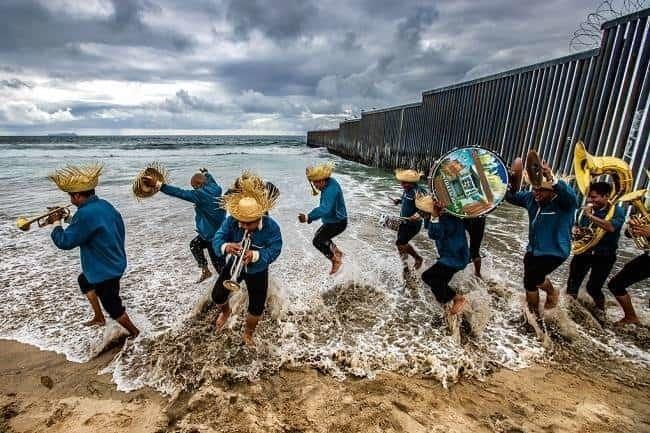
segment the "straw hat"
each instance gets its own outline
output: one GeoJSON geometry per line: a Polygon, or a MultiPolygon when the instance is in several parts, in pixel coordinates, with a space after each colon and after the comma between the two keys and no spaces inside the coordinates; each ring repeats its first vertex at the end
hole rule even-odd
{"type": "Polygon", "coordinates": [[[158,192],[158,189],[154,187],[150,187],[144,184],[143,180],[144,176],[153,178],[156,182],[160,182],[164,184],[169,183],[169,178],[167,169],[161,164],[157,162],[153,162],[149,164],[137,175],[132,184],[132,190],[134,195],[139,199],[151,197],[158,192]]]}
{"type": "Polygon", "coordinates": [[[420,210],[430,214],[434,214],[434,204],[433,197],[427,194],[417,193],[415,199],[415,204],[416,208],[420,210]]]}
{"type": "Polygon", "coordinates": [[[423,173],[410,169],[395,169],[395,176],[398,181],[403,182],[417,183],[423,175],[423,173]]]}
{"type": "Polygon", "coordinates": [[[329,178],[334,170],[335,165],[332,161],[312,166],[306,168],[306,175],[309,181],[312,182],[323,180],[329,178]]]}
{"type": "Polygon", "coordinates": [[[70,193],[82,192],[92,190],[98,185],[99,179],[103,169],[103,165],[98,163],[82,166],[74,166],[70,165],[60,169],[49,175],[48,178],[54,182],[60,190],[70,193]]]}
{"type": "Polygon", "coordinates": [[[219,199],[220,206],[228,212],[232,217],[241,222],[252,222],[258,220],[277,204],[278,196],[271,195],[262,182],[262,186],[255,178],[245,178],[239,182],[240,188],[230,194],[223,196],[219,199]]]}

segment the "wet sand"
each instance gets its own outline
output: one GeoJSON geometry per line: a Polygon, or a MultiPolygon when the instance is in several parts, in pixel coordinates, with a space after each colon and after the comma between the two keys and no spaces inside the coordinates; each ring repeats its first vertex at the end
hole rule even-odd
{"type": "Polygon", "coordinates": [[[623,383],[614,375],[568,363],[559,355],[555,364],[537,365],[520,371],[498,370],[483,381],[465,379],[445,390],[436,380],[406,377],[393,373],[379,374],[375,380],[350,378],[342,382],[312,369],[282,369],[279,373],[253,383],[222,380],[204,384],[192,393],[183,393],[168,399],[147,388],[130,393],[117,392],[108,375],[99,375],[98,371],[109,363],[118,349],[112,349],[89,362],[80,364],[67,361],[63,356],[11,341],[0,340],[0,432],[258,432],[612,432],[650,432],[650,372],[641,368],[635,372],[632,386],[623,383]]]}

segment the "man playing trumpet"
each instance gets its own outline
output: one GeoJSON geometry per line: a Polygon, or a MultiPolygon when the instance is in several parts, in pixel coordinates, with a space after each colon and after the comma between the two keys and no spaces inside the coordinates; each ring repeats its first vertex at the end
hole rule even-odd
{"type": "Polygon", "coordinates": [[[321,192],[320,205],[307,215],[300,213],[298,217],[301,223],[309,223],[321,219],[323,223],[314,236],[313,245],[326,257],[332,262],[330,274],[335,274],[342,265],[342,252],[331,239],[342,233],[347,228],[347,213],[343,194],[339,184],[331,175],[334,169],[334,163],[326,163],[306,168],[306,175],[308,180],[316,190],[321,192]]]}
{"type": "Polygon", "coordinates": [[[212,299],[221,309],[215,325],[218,332],[222,329],[230,316],[231,311],[228,302],[230,292],[224,283],[233,278],[238,282],[244,280],[248,291],[249,304],[243,337],[244,344],[254,346],[253,333],[264,311],[268,288],[268,267],[279,257],[282,246],[282,240],[280,228],[274,219],[265,215],[276,204],[277,196],[271,196],[267,190],[252,179],[246,179],[241,182],[241,188],[223,197],[221,201],[222,207],[230,214],[216,233],[212,242],[214,251],[221,256],[242,256],[244,268],[240,275],[231,276],[236,260],[230,260],[220,274],[212,290],[212,299]],[[250,235],[250,249],[242,251],[241,244],[245,237],[250,235]]]}
{"type": "Polygon", "coordinates": [[[470,253],[465,232],[465,224],[461,219],[445,212],[437,201],[428,195],[418,194],[414,199],[414,206],[422,211],[431,215],[431,219],[425,219],[425,227],[427,228],[429,237],[435,241],[439,257],[435,264],[423,272],[422,279],[431,289],[437,301],[443,305],[450,303],[449,314],[453,315],[458,314],[466,303],[466,299],[449,286],[449,282],[456,273],[463,270],[470,261],[470,253]]]}
{"type": "Polygon", "coordinates": [[[222,188],[206,169],[201,169],[199,173],[195,173],[190,180],[191,190],[184,189],[167,184],[145,175],[142,180],[146,186],[158,189],[165,194],[194,204],[195,210],[195,222],[197,235],[190,243],[190,249],[197,263],[201,270],[201,274],[197,281],[198,284],[212,276],[203,250],[207,249],[214,268],[220,273],[224,265],[223,259],[216,255],[212,248],[211,240],[225,218],[225,211],[217,206],[217,200],[222,196],[222,188]]]}
{"type": "Polygon", "coordinates": [[[64,250],[70,250],[76,247],[80,248],[82,273],[78,276],[78,282],[82,292],[88,298],[95,316],[83,325],[105,325],[105,319],[99,304],[100,302],[111,318],[115,320],[129,332],[130,338],[135,338],[140,332],[131,321],[123,305],[119,294],[120,288],[120,281],[127,263],[124,245],[125,237],[125,229],[121,214],[108,202],[95,195],[95,188],[102,170],[101,164],[83,167],[69,166],[59,170],[49,176],[59,189],[69,194],[71,203],[78,208],[66,229],[61,228],[61,220],[64,216],[63,212],[52,214],[47,221],[56,225],[50,236],[57,247],[64,250]]]}
{"type": "Polygon", "coordinates": [[[575,254],[571,260],[569,276],[567,283],[567,295],[577,298],[579,289],[587,273],[590,272],[590,276],[587,282],[587,292],[592,298],[597,308],[604,313],[605,305],[605,298],[602,292],[602,288],[616,260],[616,253],[621,229],[625,220],[625,214],[621,206],[616,206],[611,222],[605,218],[610,209],[609,198],[612,188],[608,182],[594,182],[589,185],[587,204],[578,223],[582,227],[592,224],[603,229],[606,233],[600,241],[592,248],[581,254],[575,254]]]}
{"type": "MultiPolygon", "coordinates": [[[[544,308],[549,309],[556,307],[558,302],[558,292],[547,277],[568,258],[571,248],[571,232],[574,221],[574,213],[577,207],[577,198],[575,193],[565,182],[554,177],[550,167],[544,162],[541,166],[541,181],[532,187],[532,191],[515,191],[510,187],[506,195],[506,200],[516,206],[526,208],[529,218],[529,230],[528,243],[524,260],[524,285],[528,307],[531,313],[538,315],[539,303],[539,289],[543,290],[547,293],[547,297],[544,308]]],[[[523,167],[521,159],[517,158],[512,165],[512,169],[517,175],[510,178],[520,178],[523,167]]]]}
{"type": "Polygon", "coordinates": [[[396,245],[404,266],[404,271],[408,270],[408,256],[413,257],[415,270],[421,267],[423,260],[414,247],[410,244],[410,240],[421,230],[422,224],[422,220],[417,211],[415,200],[416,194],[424,194],[425,192],[418,184],[422,174],[415,170],[411,170],[395,169],[395,177],[401,184],[403,191],[401,198],[393,200],[395,205],[401,205],[400,216],[404,221],[399,225],[397,236],[396,245]]]}

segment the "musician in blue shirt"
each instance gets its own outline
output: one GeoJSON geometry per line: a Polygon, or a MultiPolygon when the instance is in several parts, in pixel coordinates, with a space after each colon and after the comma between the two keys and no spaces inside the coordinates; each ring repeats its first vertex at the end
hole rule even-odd
{"type": "Polygon", "coordinates": [[[190,249],[201,271],[201,275],[197,281],[199,283],[212,276],[206,259],[203,250],[207,249],[213,265],[216,271],[220,272],[224,265],[223,260],[216,255],[212,248],[211,242],[212,238],[221,225],[225,217],[225,211],[218,206],[217,202],[222,194],[222,188],[206,169],[201,169],[199,173],[194,174],[190,179],[190,183],[193,189],[189,190],[180,188],[160,182],[156,182],[153,178],[145,176],[142,181],[149,187],[155,187],[166,194],[194,204],[195,212],[195,220],[197,236],[190,242],[190,249]]]}
{"type": "Polygon", "coordinates": [[[69,166],[48,176],[61,190],[69,194],[71,203],[78,208],[66,229],[62,228],[61,221],[65,215],[62,211],[48,217],[48,222],[55,225],[50,237],[59,249],[68,250],[79,247],[80,251],[82,273],[77,277],[81,292],[87,296],[95,316],[83,325],[89,326],[105,324],[105,319],[99,301],[111,318],[115,320],[129,332],[130,338],[135,338],[140,332],[131,321],[123,305],[119,294],[120,288],[120,281],[127,263],[124,245],[125,237],[125,229],[121,214],[108,202],[95,195],[95,188],[102,170],[101,164],[82,167],[69,166]]]}
{"type": "Polygon", "coordinates": [[[605,234],[597,244],[582,254],[575,254],[571,260],[569,276],[567,283],[567,294],[576,299],[580,287],[586,275],[590,273],[586,288],[598,309],[604,312],[605,304],[605,298],[602,291],[603,286],[616,261],[616,253],[621,230],[625,220],[625,214],[621,206],[615,206],[613,217],[609,220],[605,219],[612,205],[608,201],[612,188],[608,182],[593,182],[589,187],[587,203],[582,216],[578,223],[576,230],[591,225],[604,230],[605,234]]]}
{"type": "MultiPolygon", "coordinates": [[[[528,243],[524,260],[524,285],[529,310],[537,316],[539,307],[539,288],[547,293],[544,309],[550,309],[556,307],[558,302],[558,292],[553,286],[547,276],[560,266],[569,256],[571,248],[571,231],[574,220],[574,214],[577,207],[577,198],[575,193],[564,181],[555,179],[548,164],[543,164],[542,171],[544,178],[540,185],[532,187],[532,191],[514,191],[510,188],[506,195],[506,200],[512,204],[526,209],[529,217],[529,230],[528,243]]],[[[513,170],[518,172],[522,171],[522,161],[518,158],[513,164],[513,170]]]]}
{"type": "Polygon", "coordinates": [[[231,313],[228,299],[231,293],[229,287],[234,286],[228,282],[245,281],[249,299],[248,310],[243,337],[244,344],[254,346],[253,334],[265,308],[268,289],[268,267],[280,256],[282,245],[282,238],[279,226],[275,220],[266,214],[276,203],[278,196],[270,194],[268,190],[249,179],[242,181],[242,188],[225,196],[221,202],[224,209],[230,214],[216,233],[212,241],[214,251],[222,257],[231,256],[212,289],[212,300],[222,308],[216,322],[216,328],[219,332],[225,325],[231,313]],[[236,264],[239,259],[243,266],[239,275],[233,275],[237,268],[236,264]],[[246,239],[250,239],[250,247],[244,252],[242,248],[246,239]]]}
{"type": "Polygon", "coordinates": [[[422,265],[423,260],[414,247],[410,244],[410,240],[421,230],[422,224],[422,220],[416,209],[415,202],[416,194],[422,194],[426,192],[418,185],[421,175],[418,171],[412,170],[396,169],[395,172],[396,179],[400,182],[403,189],[402,196],[398,199],[394,200],[394,204],[401,205],[400,218],[403,220],[399,226],[396,243],[397,248],[403,263],[404,271],[408,270],[408,256],[414,257],[414,268],[419,269],[422,265]]]}
{"type": "Polygon", "coordinates": [[[456,273],[463,270],[470,261],[470,253],[465,231],[465,224],[461,219],[445,212],[437,201],[430,196],[418,194],[415,199],[415,206],[432,217],[426,219],[424,224],[427,229],[429,237],[435,241],[436,246],[439,257],[435,264],[423,272],[422,279],[431,289],[437,301],[443,305],[450,303],[449,314],[453,315],[458,314],[466,303],[466,299],[449,286],[449,282],[456,273]]]}
{"type": "Polygon", "coordinates": [[[342,252],[331,239],[342,233],[347,228],[347,212],[343,195],[340,185],[335,179],[331,177],[334,167],[334,163],[326,163],[307,168],[306,173],[308,180],[315,189],[316,194],[320,190],[320,204],[307,215],[300,213],[298,217],[301,223],[311,223],[320,219],[323,223],[314,236],[313,245],[326,257],[332,262],[330,274],[335,274],[342,265],[342,252]]]}

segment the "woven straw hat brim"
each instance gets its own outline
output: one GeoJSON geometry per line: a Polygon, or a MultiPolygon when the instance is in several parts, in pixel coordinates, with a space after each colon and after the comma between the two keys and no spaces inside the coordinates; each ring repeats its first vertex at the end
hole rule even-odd
{"type": "Polygon", "coordinates": [[[329,163],[320,164],[315,166],[307,167],[306,171],[306,175],[309,181],[313,182],[318,181],[324,180],[330,178],[335,168],[334,163],[328,162],[329,163]]]}
{"type": "Polygon", "coordinates": [[[420,179],[423,174],[415,170],[401,170],[397,169],[399,170],[395,170],[395,176],[398,181],[402,182],[417,183],[420,179]]]}
{"type": "Polygon", "coordinates": [[[274,207],[278,200],[279,194],[271,194],[267,189],[264,184],[259,182],[256,177],[243,179],[240,183],[240,189],[221,197],[219,201],[220,206],[228,212],[235,219],[242,222],[252,222],[258,220],[274,207]]]}
{"type": "Polygon", "coordinates": [[[103,164],[92,164],[84,166],[68,166],[58,170],[48,176],[57,186],[61,190],[68,193],[74,193],[87,191],[95,189],[99,182],[99,178],[102,173],[103,168],[103,164]]]}
{"type": "Polygon", "coordinates": [[[422,211],[432,214],[434,213],[434,209],[433,200],[431,196],[427,195],[418,195],[415,199],[415,204],[416,208],[422,211]]]}
{"type": "Polygon", "coordinates": [[[158,182],[165,183],[169,183],[167,168],[156,162],[151,163],[137,175],[133,182],[132,187],[133,194],[139,199],[151,197],[159,191],[155,188],[149,187],[143,183],[143,179],[145,176],[153,178],[158,182]]]}

